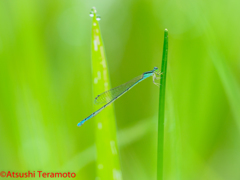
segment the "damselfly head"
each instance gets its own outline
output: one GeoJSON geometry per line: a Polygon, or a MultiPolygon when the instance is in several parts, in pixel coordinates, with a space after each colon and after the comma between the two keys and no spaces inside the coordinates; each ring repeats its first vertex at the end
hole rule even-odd
{"type": "Polygon", "coordinates": [[[160,70],[156,67],[154,67],[153,71],[155,75],[159,76],[161,74],[160,70]]]}

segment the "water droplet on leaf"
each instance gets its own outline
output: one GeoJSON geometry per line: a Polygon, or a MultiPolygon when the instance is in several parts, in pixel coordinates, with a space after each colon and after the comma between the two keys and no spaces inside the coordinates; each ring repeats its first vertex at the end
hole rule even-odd
{"type": "Polygon", "coordinates": [[[94,13],[96,13],[96,8],[94,7],[92,7],[91,11],[94,13]]]}
{"type": "Polygon", "coordinates": [[[90,17],[91,17],[95,16],[94,15],[93,11],[90,11],[90,15],[89,13],[90,17]]]}
{"type": "Polygon", "coordinates": [[[97,21],[100,21],[101,19],[100,15],[97,15],[96,18],[97,21]]]}
{"type": "Polygon", "coordinates": [[[90,17],[93,17],[94,15],[95,12],[96,14],[96,8],[94,7],[92,7],[90,13],[90,17]]]}

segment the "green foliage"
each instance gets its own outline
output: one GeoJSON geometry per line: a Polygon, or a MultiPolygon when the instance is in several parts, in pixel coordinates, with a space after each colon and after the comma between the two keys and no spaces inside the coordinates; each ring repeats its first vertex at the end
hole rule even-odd
{"type": "MultiPolygon", "coordinates": [[[[105,44],[104,48],[108,59],[108,75],[111,79],[112,87],[122,84],[159,64],[163,40],[162,31],[166,26],[169,31],[168,68],[165,101],[164,150],[164,180],[231,180],[240,179],[239,171],[240,161],[239,127],[240,117],[239,110],[240,66],[239,61],[240,1],[234,1],[195,1],[186,0],[180,1],[136,1],[132,0],[126,1],[86,1],[26,0],[17,1],[1,0],[0,5],[0,166],[0,171],[13,170],[21,172],[42,170],[47,172],[66,171],[77,172],[77,179],[91,180],[97,177],[97,163],[95,133],[99,115],[101,116],[113,107],[109,107],[80,127],[76,124],[94,111],[93,98],[106,89],[95,92],[91,64],[91,21],[89,15],[89,7],[96,6],[101,15],[101,33],[105,44]]],[[[114,102],[117,132],[122,178],[128,180],[155,180],[157,171],[157,116],[159,108],[158,89],[148,78],[114,102]]]]}
{"type": "MultiPolygon", "coordinates": [[[[112,179],[121,180],[121,174],[119,162],[119,155],[116,137],[116,125],[113,105],[111,104],[105,109],[101,111],[98,115],[94,117],[96,123],[95,132],[96,139],[97,157],[97,178],[102,179],[112,179]]],[[[110,89],[111,88],[108,70],[108,64],[106,60],[105,52],[102,39],[98,20],[100,20],[99,16],[97,16],[95,7],[91,11],[91,16],[93,16],[92,27],[92,73],[93,93],[95,97],[101,93],[110,89]]],[[[102,105],[98,105],[93,109],[98,110],[102,105]]]]}
{"type": "Polygon", "coordinates": [[[163,152],[164,148],[164,131],[165,105],[165,93],[166,85],[167,69],[167,65],[168,47],[168,30],[166,29],[165,28],[164,35],[163,52],[161,68],[161,74],[159,96],[159,105],[158,128],[158,142],[157,161],[157,178],[158,180],[162,180],[163,178],[163,162],[164,156],[163,152]]]}

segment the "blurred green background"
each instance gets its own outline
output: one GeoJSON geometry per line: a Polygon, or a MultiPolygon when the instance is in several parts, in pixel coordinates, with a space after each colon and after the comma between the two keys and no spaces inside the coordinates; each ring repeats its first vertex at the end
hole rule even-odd
{"type": "MultiPolygon", "coordinates": [[[[76,124],[93,112],[93,104],[91,74],[91,20],[89,13],[91,7],[95,6],[102,18],[100,24],[109,68],[112,87],[119,85],[156,66],[161,67],[163,32],[166,27],[169,31],[169,56],[166,97],[164,180],[240,180],[239,168],[240,164],[240,145],[239,141],[240,125],[240,23],[240,2],[232,0],[228,1],[173,0],[165,1],[145,0],[103,1],[51,0],[1,0],[0,5],[0,166],[0,171],[13,171],[17,172],[34,171],[57,172],[76,172],[76,179],[93,180],[96,175],[95,163],[96,157],[94,130],[94,118],[79,128],[76,124]]],[[[123,180],[152,180],[156,178],[158,89],[148,78],[115,102],[121,168],[123,180]]]]}

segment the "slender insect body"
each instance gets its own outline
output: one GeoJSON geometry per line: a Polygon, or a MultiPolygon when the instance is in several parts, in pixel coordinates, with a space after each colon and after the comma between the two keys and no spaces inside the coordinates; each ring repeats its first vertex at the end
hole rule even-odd
{"type": "Polygon", "coordinates": [[[99,95],[95,98],[95,102],[96,104],[102,101],[107,103],[99,109],[83,120],[78,123],[78,127],[79,126],[83,125],[84,122],[95,116],[105,108],[128,91],[133,87],[138,84],[138,83],[151,76],[153,76],[153,83],[157,85],[154,80],[156,76],[155,73],[157,73],[158,69],[159,68],[153,67],[155,68],[151,71],[146,72],[130,81],[124,84],[107,91],[99,95]],[[125,87],[126,85],[126,89],[125,87]]]}

